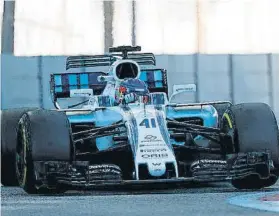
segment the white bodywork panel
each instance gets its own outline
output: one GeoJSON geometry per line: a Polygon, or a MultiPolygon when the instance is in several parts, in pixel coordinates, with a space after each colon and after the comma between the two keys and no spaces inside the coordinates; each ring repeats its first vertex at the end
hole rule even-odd
{"type": "Polygon", "coordinates": [[[139,179],[139,171],[138,169],[140,164],[147,164],[148,170],[150,175],[156,177],[163,176],[166,172],[166,163],[171,163],[175,166],[176,177],[178,177],[178,171],[177,164],[174,152],[171,144],[169,138],[169,134],[166,127],[165,118],[161,118],[161,122],[158,117],[158,112],[163,115],[163,112],[159,110],[156,110],[154,106],[148,105],[143,109],[139,109],[139,107],[131,107],[130,116],[126,114],[127,118],[127,125],[130,130],[128,134],[130,139],[132,140],[131,144],[133,149],[136,173],[136,179],[139,179]],[[133,126],[133,120],[137,124],[133,126]]]}

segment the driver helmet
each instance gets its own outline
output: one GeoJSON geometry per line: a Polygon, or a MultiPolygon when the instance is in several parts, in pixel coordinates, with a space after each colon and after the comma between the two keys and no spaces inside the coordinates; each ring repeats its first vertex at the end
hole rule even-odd
{"type": "Polygon", "coordinates": [[[116,91],[115,100],[120,103],[126,95],[133,95],[135,101],[138,97],[139,96],[147,96],[149,95],[149,91],[147,86],[144,81],[138,79],[128,78],[127,78],[122,81],[121,81],[116,89],[116,91]]]}

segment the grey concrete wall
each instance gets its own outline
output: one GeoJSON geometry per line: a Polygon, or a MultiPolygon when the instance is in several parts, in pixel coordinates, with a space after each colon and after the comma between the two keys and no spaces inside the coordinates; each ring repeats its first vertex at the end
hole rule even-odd
{"type": "Polygon", "coordinates": [[[203,102],[205,101],[222,100],[231,101],[230,87],[229,64],[229,55],[198,55],[198,68],[197,72],[198,78],[197,82],[199,88],[198,92],[199,96],[199,101],[203,102]]]}
{"type": "Polygon", "coordinates": [[[2,108],[8,108],[25,106],[26,107],[35,107],[39,106],[39,100],[38,69],[38,57],[22,57],[18,58],[11,55],[2,55],[1,58],[1,102],[2,108]]]}
{"type": "MultiPolygon", "coordinates": [[[[279,54],[269,55],[264,54],[254,55],[200,55],[157,55],[157,66],[168,69],[168,77],[170,92],[171,93],[173,84],[177,84],[196,83],[198,90],[196,94],[192,93],[182,96],[176,99],[186,102],[222,100],[229,100],[236,103],[245,102],[264,102],[272,106],[279,119],[279,54]]],[[[40,96],[38,76],[42,73],[42,106],[46,108],[53,108],[51,100],[49,82],[50,74],[65,71],[65,56],[41,57],[41,63],[38,57],[16,57],[9,55],[2,55],[1,74],[1,101],[2,109],[6,108],[26,106],[40,106],[40,96]]]]}
{"type": "Polygon", "coordinates": [[[245,102],[252,102],[259,101],[264,102],[270,104],[269,91],[269,81],[268,72],[267,55],[240,55],[236,56],[233,56],[232,62],[233,68],[233,73],[235,100],[236,103],[245,102]]]}
{"type": "MultiPolygon", "coordinates": [[[[180,84],[195,83],[195,66],[194,62],[195,60],[195,56],[193,55],[160,55],[156,57],[158,67],[165,68],[168,72],[168,81],[169,93],[172,94],[172,88],[173,84],[180,84]]],[[[188,93],[185,95],[179,95],[173,99],[175,100],[173,101],[188,102],[194,102],[195,100],[195,93],[188,93]]]]}
{"type": "Polygon", "coordinates": [[[275,54],[277,55],[272,55],[272,84],[273,102],[273,106],[275,113],[279,120],[279,54],[275,54]]]}

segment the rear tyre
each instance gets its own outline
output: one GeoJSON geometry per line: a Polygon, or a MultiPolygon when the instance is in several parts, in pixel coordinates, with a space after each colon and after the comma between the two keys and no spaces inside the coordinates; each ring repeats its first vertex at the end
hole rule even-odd
{"type": "Polygon", "coordinates": [[[42,177],[38,178],[38,170],[34,167],[34,162],[39,161],[60,161],[67,162],[71,161],[71,153],[72,151],[71,146],[70,125],[66,115],[64,112],[41,110],[26,112],[19,121],[17,141],[16,152],[16,173],[20,187],[22,187],[28,194],[44,193],[44,194],[65,192],[57,183],[50,185],[42,177]]]}
{"type": "Polygon", "coordinates": [[[274,114],[270,107],[266,104],[262,103],[244,103],[242,104],[234,105],[229,108],[224,114],[222,119],[221,128],[232,135],[233,147],[236,153],[241,152],[241,153],[256,152],[265,152],[267,149],[271,154],[271,158],[274,164],[275,169],[271,171],[271,176],[267,179],[260,179],[259,174],[251,175],[241,179],[232,180],[232,185],[239,189],[257,189],[270,186],[276,183],[278,177],[276,173],[279,167],[279,150],[278,127],[276,119],[274,114]]]}
{"type": "Polygon", "coordinates": [[[17,109],[13,109],[1,110],[1,183],[5,186],[18,186],[18,183],[15,170],[15,154],[17,139],[17,130],[18,122],[22,115],[26,112],[30,110],[34,110],[37,108],[15,108],[17,109]]]}

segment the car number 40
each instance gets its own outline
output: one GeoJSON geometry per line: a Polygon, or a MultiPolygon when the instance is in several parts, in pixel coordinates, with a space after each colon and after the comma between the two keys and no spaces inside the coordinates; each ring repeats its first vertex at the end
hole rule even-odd
{"type": "Polygon", "coordinates": [[[144,119],[143,119],[141,123],[138,125],[141,126],[148,128],[153,127],[151,128],[156,128],[157,127],[156,124],[155,118],[149,118],[151,119],[146,118],[144,119]]]}

